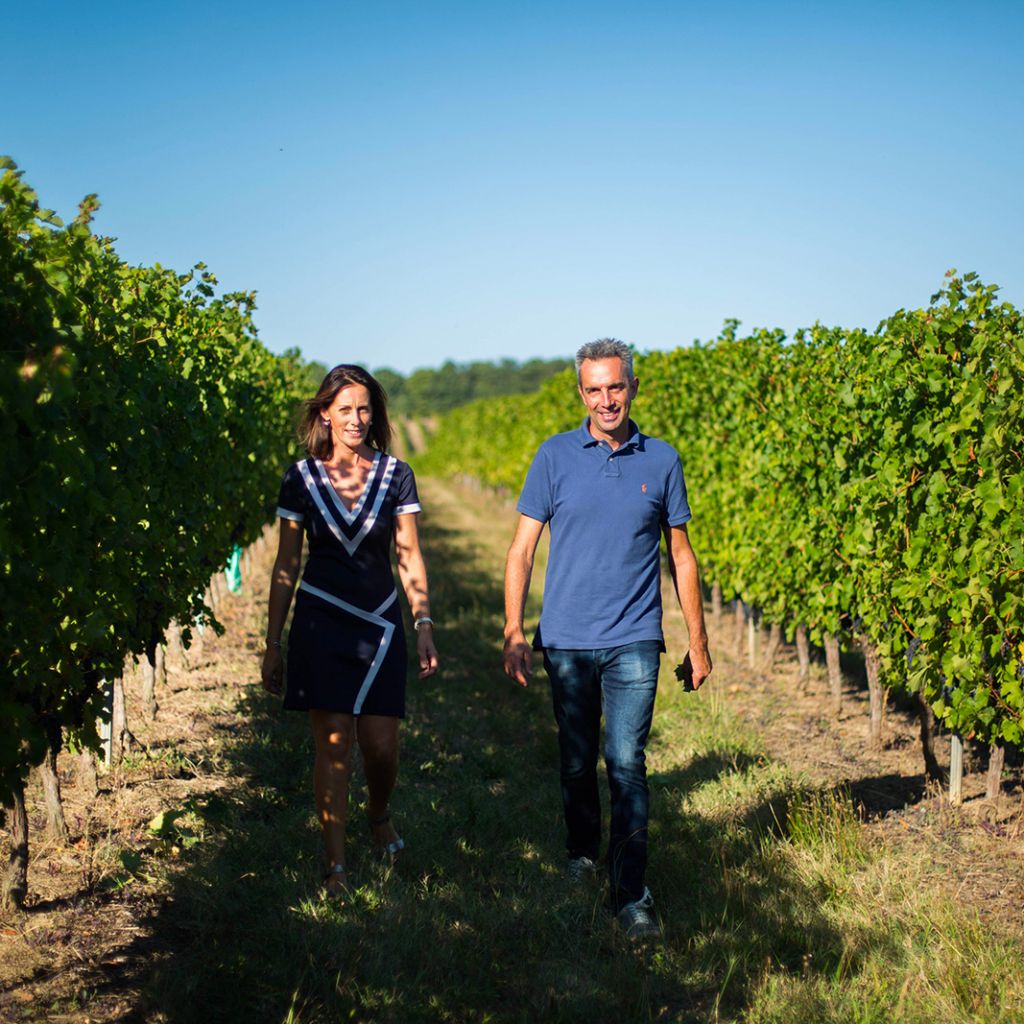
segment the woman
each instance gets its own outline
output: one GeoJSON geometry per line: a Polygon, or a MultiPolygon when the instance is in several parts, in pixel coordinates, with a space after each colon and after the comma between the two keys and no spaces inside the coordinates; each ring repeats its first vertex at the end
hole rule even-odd
{"type": "Polygon", "coordinates": [[[403,627],[390,560],[391,539],[395,542],[399,577],[414,619],[420,679],[433,675],[438,667],[429,608],[427,577],[418,537],[416,513],[421,511],[411,467],[386,453],[392,439],[383,388],[369,373],[355,365],[338,365],[326,375],[315,397],[306,401],[301,433],[309,457],[287,469],[279,497],[280,539],[270,587],[267,644],[262,671],[263,688],[276,695],[282,692],[281,638],[300,568],[304,531],[309,541],[309,556],[299,588],[289,639],[285,708],[309,712],[315,744],[314,792],[327,852],[326,891],[337,896],[346,892],[345,842],[349,781],[354,742],[362,753],[368,792],[368,818],[374,844],[381,853],[394,857],[405,845],[391,822],[388,806],[398,770],[398,724],[405,711],[406,653],[403,627]]]}

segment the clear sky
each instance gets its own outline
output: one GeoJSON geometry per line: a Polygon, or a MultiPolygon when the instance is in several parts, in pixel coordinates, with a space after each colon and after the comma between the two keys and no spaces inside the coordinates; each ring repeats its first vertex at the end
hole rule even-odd
{"type": "Polygon", "coordinates": [[[714,336],[727,316],[754,326],[874,325],[897,308],[924,306],[951,266],[1002,285],[1005,299],[1024,306],[1024,61],[1024,5],[1018,2],[702,3],[417,2],[247,3],[40,2],[8,6],[0,23],[6,98],[0,110],[0,151],[13,156],[45,203],[67,217],[89,191],[103,202],[95,229],[114,236],[123,259],[183,269],[204,260],[228,289],[257,290],[260,336],[276,351],[297,344],[309,358],[410,370],[446,360],[567,355],[583,342],[611,334],[647,351],[714,336]]]}

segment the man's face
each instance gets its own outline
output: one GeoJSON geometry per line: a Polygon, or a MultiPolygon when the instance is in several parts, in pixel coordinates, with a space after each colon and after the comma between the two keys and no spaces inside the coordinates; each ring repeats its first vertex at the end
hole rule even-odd
{"type": "Polygon", "coordinates": [[[598,439],[613,439],[621,443],[627,439],[629,411],[638,386],[638,378],[629,380],[626,376],[622,360],[616,357],[583,361],[581,366],[579,392],[589,412],[591,434],[598,439]]]}

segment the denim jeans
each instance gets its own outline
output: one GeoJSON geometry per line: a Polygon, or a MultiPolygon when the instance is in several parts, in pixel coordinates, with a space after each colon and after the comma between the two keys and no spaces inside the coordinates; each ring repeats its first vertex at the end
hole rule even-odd
{"type": "Polygon", "coordinates": [[[605,721],[605,760],[611,799],[611,826],[607,861],[613,909],[643,897],[647,853],[648,792],[644,749],[651,725],[660,659],[661,643],[651,640],[606,649],[582,650],[544,649],[544,664],[550,680],[559,738],[561,783],[569,857],[598,859],[601,836],[601,814],[597,777],[602,702],[605,721]]]}

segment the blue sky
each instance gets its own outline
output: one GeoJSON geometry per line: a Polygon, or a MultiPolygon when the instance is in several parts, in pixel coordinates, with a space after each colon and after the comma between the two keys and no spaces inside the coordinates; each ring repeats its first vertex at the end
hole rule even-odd
{"type": "Polygon", "coordinates": [[[203,259],[228,289],[257,290],[261,336],[274,351],[297,344],[309,358],[410,370],[446,360],[569,355],[581,342],[612,334],[647,350],[712,337],[726,318],[791,330],[815,322],[870,327],[898,308],[924,305],[950,267],[978,272],[1018,306],[1024,304],[1024,80],[1019,53],[1024,4],[570,3],[445,3],[217,4],[43,3],[4,12],[6,101],[0,114],[0,151],[14,156],[43,202],[67,216],[89,191],[102,199],[95,229],[114,236],[123,259],[184,269],[203,259]]]}

